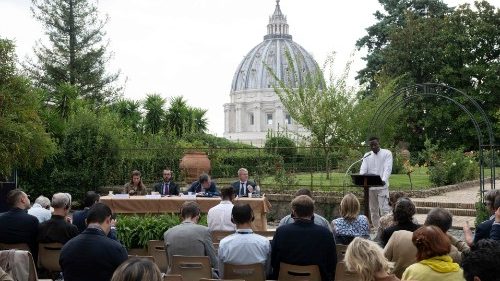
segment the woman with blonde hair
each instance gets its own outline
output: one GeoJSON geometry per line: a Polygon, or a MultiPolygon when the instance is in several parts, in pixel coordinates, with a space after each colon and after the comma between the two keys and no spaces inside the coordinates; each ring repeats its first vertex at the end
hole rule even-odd
{"type": "Polygon", "coordinates": [[[157,265],[151,261],[146,259],[140,258],[129,258],[118,267],[113,274],[111,281],[134,281],[138,280],[159,281],[163,281],[162,275],[157,265]]]}
{"type": "Polygon", "coordinates": [[[336,244],[342,244],[347,245],[356,237],[361,237],[369,239],[369,225],[367,217],[359,214],[360,210],[360,204],[358,200],[354,194],[348,193],[342,200],[340,206],[340,211],[341,217],[333,220],[332,223],[332,229],[336,239],[336,244]]]}
{"type": "Polygon", "coordinates": [[[146,188],[142,181],[141,175],[140,171],[136,170],[134,170],[133,172],[132,170],[130,182],[126,183],[124,187],[124,192],[130,195],[146,195],[146,188]]]}
{"type": "Polygon", "coordinates": [[[351,242],[347,248],[344,260],[348,271],[352,271],[357,273],[362,281],[400,281],[395,275],[389,273],[393,265],[384,256],[382,248],[376,243],[369,240],[357,237],[351,242]]]}

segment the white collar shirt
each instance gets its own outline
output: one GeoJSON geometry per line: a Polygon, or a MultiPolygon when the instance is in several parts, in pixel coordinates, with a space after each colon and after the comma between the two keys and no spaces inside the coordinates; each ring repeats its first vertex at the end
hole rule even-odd
{"type": "Polygon", "coordinates": [[[231,216],[233,205],[231,201],[227,200],[223,200],[217,205],[211,208],[208,212],[207,218],[208,226],[210,231],[233,231],[237,228],[235,226],[231,221],[231,216]]]}
{"type": "Polygon", "coordinates": [[[366,153],[365,156],[371,153],[368,157],[364,158],[360,170],[360,174],[372,174],[379,175],[386,184],[380,187],[373,187],[369,189],[375,190],[388,188],[389,184],[389,178],[392,171],[393,159],[391,151],[386,149],[381,149],[377,154],[370,152],[366,153]]]}
{"type": "Polygon", "coordinates": [[[36,217],[39,221],[39,223],[41,223],[50,220],[50,219],[52,215],[50,210],[43,208],[40,204],[36,203],[34,203],[32,207],[29,209],[28,210],[28,214],[29,214],[36,217]]]}

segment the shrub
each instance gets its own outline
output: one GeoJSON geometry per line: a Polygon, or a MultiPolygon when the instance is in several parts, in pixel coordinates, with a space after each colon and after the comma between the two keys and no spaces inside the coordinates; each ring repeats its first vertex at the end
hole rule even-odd
{"type": "Polygon", "coordinates": [[[429,167],[429,172],[430,180],[434,185],[439,186],[453,184],[476,178],[478,173],[478,164],[474,161],[472,157],[465,156],[461,150],[457,150],[453,151],[447,151],[441,152],[438,156],[437,161],[434,161],[434,165],[429,167]]]}
{"type": "Polygon", "coordinates": [[[266,152],[270,153],[274,153],[279,155],[283,157],[285,160],[291,158],[293,158],[297,153],[297,149],[294,141],[287,137],[281,136],[274,136],[276,137],[271,137],[267,139],[264,147],[265,147],[266,152]]]}
{"type": "Polygon", "coordinates": [[[244,167],[251,168],[250,173],[258,177],[267,174],[274,173],[276,163],[281,163],[282,159],[281,156],[274,154],[263,153],[256,149],[244,150],[229,150],[219,150],[215,151],[209,155],[211,161],[212,171],[211,173],[213,178],[222,177],[226,178],[229,177],[235,177],[239,168],[244,167]]]}

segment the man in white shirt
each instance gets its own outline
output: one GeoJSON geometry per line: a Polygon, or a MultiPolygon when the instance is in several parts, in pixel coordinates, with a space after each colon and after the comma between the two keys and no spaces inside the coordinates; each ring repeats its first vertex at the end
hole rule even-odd
{"type": "Polygon", "coordinates": [[[364,155],[362,164],[360,170],[360,174],[372,174],[379,175],[382,180],[383,186],[375,187],[370,187],[369,194],[369,206],[371,217],[373,227],[378,228],[380,217],[388,213],[391,209],[388,203],[389,199],[389,193],[388,189],[389,185],[389,180],[392,170],[393,159],[391,151],[380,148],[379,139],[376,137],[371,137],[369,140],[371,151],[364,155]]]}
{"type": "Polygon", "coordinates": [[[50,200],[46,197],[42,196],[39,196],[35,201],[35,202],[32,207],[28,210],[28,214],[35,216],[39,221],[39,223],[41,223],[50,220],[52,215],[51,210],[50,211],[51,204],[50,200]]]}
{"type": "Polygon", "coordinates": [[[250,264],[261,263],[264,267],[266,274],[269,272],[270,266],[270,254],[271,250],[270,243],[265,237],[253,233],[251,226],[254,219],[253,212],[249,204],[247,204],[234,206],[232,210],[232,219],[237,228],[236,233],[224,238],[220,241],[218,252],[219,275],[224,279],[224,263],[239,265],[246,265],[250,264]]]}
{"type": "Polygon", "coordinates": [[[234,231],[236,228],[235,224],[231,220],[231,214],[233,207],[234,191],[232,187],[225,187],[221,189],[221,193],[222,201],[217,205],[211,208],[208,212],[207,220],[208,222],[208,226],[210,231],[234,231]]]}

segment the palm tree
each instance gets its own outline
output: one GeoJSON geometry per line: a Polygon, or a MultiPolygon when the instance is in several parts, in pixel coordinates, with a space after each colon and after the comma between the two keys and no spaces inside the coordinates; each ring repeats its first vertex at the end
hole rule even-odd
{"type": "Polygon", "coordinates": [[[141,106],[140,102],[133,100],[121,99],[111,105],[111,110],[119,115],[122,122],[128,127],[137,132],[141,131],[141,120],[142,118],[140,110],[140,106],[141,106]]]}
{"type": "Polygon", "coordinates": [[[202,133],[206,132],[207,129],[208,121],[205,115],[207,111],[206,109],[196,108],[190,108],[191,122],[191,133],[202,133]]]}
{"type": "Polygon", "coordinates": [[[145,126],[145,130],[153,134],[157,134],[160,130],[165,119],[165,112],[164,107],[167,101],[158,94],[149,94],[144,102],[143,106],[146,111],[145,122],[144,120],[145,126]]]}
{"type": "Polygon", "coordinates": [[[182,137],[189,125],[189,121],[190,117],[189,106],[188,108],[187,103],[182,96],[178,96],[172,98],[170,107],[167,112],[167,120],[169,128],[174,132],[177,137],[182,137]]]}

